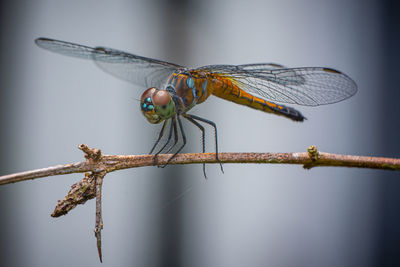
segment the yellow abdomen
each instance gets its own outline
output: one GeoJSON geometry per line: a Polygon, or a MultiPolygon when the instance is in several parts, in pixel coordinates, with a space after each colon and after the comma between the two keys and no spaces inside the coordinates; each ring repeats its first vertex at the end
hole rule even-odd
{"type": "Polygon", "coordinates": [[[272,113],[283,116],[296,121],[303,121],[305,118],[301,113],[293,108],[267,101],[266,100],[253,95],[241,89],[236,85],[228,78],[220,76],[214,76],[212,84],[209,85],[211,90],[212,94],[223,99],[239,104],[247,106],[254,109],[264,111],[262,112],[272,113]]]}

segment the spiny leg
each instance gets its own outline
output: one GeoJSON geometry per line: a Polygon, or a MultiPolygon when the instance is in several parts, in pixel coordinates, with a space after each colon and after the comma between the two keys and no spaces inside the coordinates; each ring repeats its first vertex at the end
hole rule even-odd
{"type": "Polygon", "coordinates": [[[222,173],[224,173],[223,167],[222,164],[219,159],[218,154],[218,141],[217,128],[215,123],[209,120],[193,115],[186,114],[184,115],[189,116],[193,119],[201,121],[210,125],[214,128],[215,133],[215,137],[216,155],[216,160],[219,162],[222,173]]]}
{"type": "Polygon", "coordinates": [[[183,141],[183,143],[175,153],[167,160],[166,164],[162,166],[164,168],[183,148],[186,144],[186,137],[183,128],[182,123],[180,119],[179,115],[176,115],[176,118],[179,124],[179,126],[183,141]]]}
{"type": "MultiPolygon", "coordinates": [[[[170,141],[172,137],[172,131],[174,131],[174,138],[175,142],[174,143],[169,149],[164,152],[166,154],[177,144],[178,140],[178,135],[177,131],[176,120],[174,116],[173,118],[172,116],[171,121],[170,129],[167,142],[163,145],[163,147],[154,155],[158,156],[165,148],[170,142],[170,141]]],[[[161,167],[166,167],[164,166],[166,165],[162,166],[161,167]]],[[[157,166],[159,167],[161,166],[157,166]]]]}
{"type": "Polygon", "coordinates": [[[160,141],[164,134],[166,127],[168,123],[168,119],[167,121],[166,119],[159,133],[159,136],[157,140],[153,146],[150,152],[148,153],[151,154],[152,154],[154,150],[160,141]]]}
{"type": "Polygon", "coordinates": [[[172,132],[174,124],[175,123],[173,119],[172,118],[170,128],[167,141],[165,143],[155,154],[156,155],[160,154],[165,148],[169,143],[172,137],[172,132]]]}
{"type": "Polygon", "coordinates": [[[176,120],[174,116],[172,119],[173,124],[172,127],[173,125],[174,135],[174,143],[168,150],[167,149],[165,153],[169,153],[176,145],[178,143],[179,139],[177,128],[176,120]]]}
{"type": "MultiPolygon", "coordinates": [[[[202,131],[202,152],[205,153],[205,131],[204,127],[192,118],[191,115],[187,114],[182,114],[184,117],[196,126],[202,131]]],[[[205,170],[205,163],[203,163],[203,173],[206,179],[208,179],[207,178],[205,170]]]]}
{"type": "MultiPolygon", "coordinates": [[[[164,145],[155,153],[154,158],[154,165],[157,165],[157,157],[164,149],[169,143],[171,139],[172,135],[172,131],[175,123],[175,121],[176,120],[172,119],[169,132],[168,138],[164,145]]],[[[164,124],[165,126],[167,122],[167,119],[164,124]]],[[[163,127],[164,129],[164,126],[163,127]]]]}

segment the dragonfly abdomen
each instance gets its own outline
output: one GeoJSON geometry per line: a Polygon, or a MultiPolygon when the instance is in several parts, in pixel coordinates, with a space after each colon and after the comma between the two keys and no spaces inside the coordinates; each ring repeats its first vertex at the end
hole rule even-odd
{"type": "Polygon", "coordinates": [[[214,80],[212,94],[216,96],[235,103],[247,106],[254,109],[283,116],[296,121],[303,121],[305,118],[300,112],[293,108],[271,102],[253,95],[241,89],[236,85],[228,78],[218,76],[214,80]]]}

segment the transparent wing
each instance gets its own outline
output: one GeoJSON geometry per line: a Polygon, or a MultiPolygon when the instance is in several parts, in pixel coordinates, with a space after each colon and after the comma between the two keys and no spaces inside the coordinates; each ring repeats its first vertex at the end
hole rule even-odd
{"type": "Polygon", "coordinates": [[[286,67],[284,66],[279,64],[273,63],[254,63],[250,64],[246,64],[240,65],[237,67],[241,66],[239,67],[246,70],[257,70],[255,69],[262,70],[277,69],[281,69],[286,67]]]}
{"type": "Polygon", "coordinates": [[[200,67],[194,71],[202,71],[227,78],[242,89],[251,93],[254,93],[272,101],[310,106],[316,106],[338,102],[348,98],[355,94],[357,90],[357,85],[350,77],[336,70],[328,68],[318,67],[285,68],[279,65],[270,63],[266,64],[226,65],[215,65],[200,67]]]}
{"type": "Polygon", "coordinates": [[[183,67],[175,64],[131,54],[117,50],[101,47],[94,48],[72,43],[45,38],[39,38],[34,41],[38,46],[47,50],[58,53],[63,55],[92,60],[103,70],[119,78],[138,85],[149,87],[155,86],[161,89],[172,73],[183,68],[183,67]]]}

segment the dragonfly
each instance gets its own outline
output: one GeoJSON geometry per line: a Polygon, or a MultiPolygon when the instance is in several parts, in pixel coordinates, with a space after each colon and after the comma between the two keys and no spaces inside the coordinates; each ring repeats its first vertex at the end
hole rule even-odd
{"type": "MultiPolygon", "coordinates": [[[[216,159],[220,164],[223,173],[223,168],[218,156],[218,143],[217,126],[213,121],[188,113],[193,107],[206,101],[211,95],[264,112],[281,116],[301,123],[306,119],[301,112],[293,108],[282,104],[294,104],[306,106],[316,106],[334,103],[347,99],[357,93],[357,85],[349,76],[335,69],[324,67],[306,67],[288,68],[279,64],[269,63],[261,63],[237,65],[209,65],[196,68],[189,68],[176,64],[124,52],[119,50],[103,47],[93,47],[47,38],[39,38],[34,41],[38,46],[47,50],[68,56],[91,60],[101,69],[110,74],[134,84],[147,88],[142,94],[140,100],[140,109],[145,118],[152,124],[158,124],[163,123],[157,139],[150,151],[151,155],[158,146],[159,149],[154,153],[155,165],[157,156],[162,152],[167,153],[174,149],[174,153],[167,161],[163,168],[183,149],[187,142],[181,118],[185,118],[201,130],[202,134],[202,150],[205,154],[205,129],[201,122],[210,125],[214,130],[216,159]],[[168,136],[163,145],[159,143],[164,136],[168,130],[168,136]],[[182,140],[181,144],[176,148],[178,141],[182,140]]],[[[206,178],[205,164],[203,164],[203,173],[206,178]]]]}

